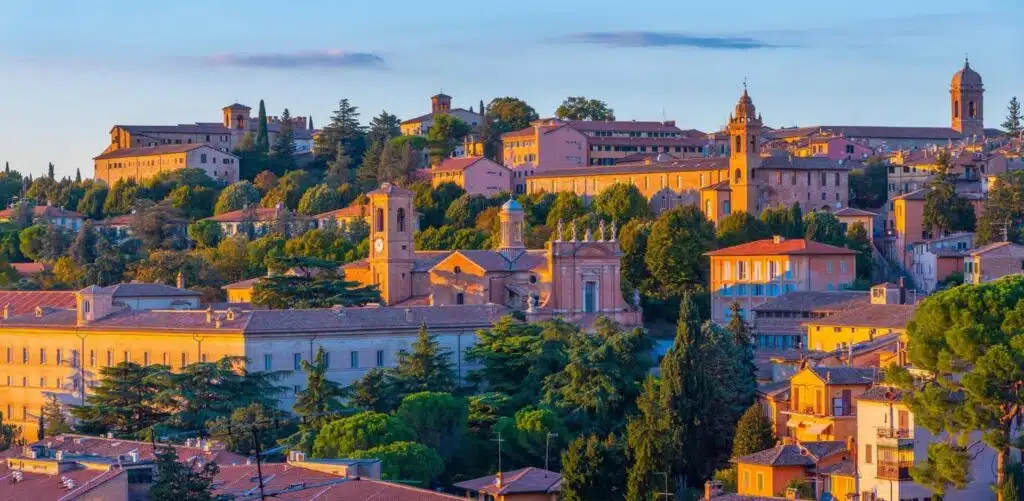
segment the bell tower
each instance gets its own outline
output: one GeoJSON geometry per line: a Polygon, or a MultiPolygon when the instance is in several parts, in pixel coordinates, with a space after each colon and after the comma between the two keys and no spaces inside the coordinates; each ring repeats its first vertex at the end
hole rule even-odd
{"type": "Polygon", "coordinates": [[[981,76],[969,66],[969,61],[965,58],[964,67],[955,73],[950,83],[951,113],[951,127],[966,137],[974,135],[980,136],[984,135],[983,110],[983,96],[984,90],[981,76]]]}
{"type": "Polygon", "coordinates": [[[729,177],[731,206],[733,211],[744,211],[756,217],[760,214],[759,189],[755,176],[755,171],[760,165],[760,139],[763,129],[763,122],[756,110],[744,83],[744,92],[729,119],[727,129],[730,139],[729,177]]]}
{"type": "Polygon", "coordinates": [[[243,131],[248,130],[249,123],[251,119],[251,109],[247,106],[238,103],[234,103],[230,105],[222,108],[223,116],[223,126],[229,129],[243,131]]]}
{"type": "Polygon", "coordinates": [[[511,198],[503,204],[499,212],[500,232],[499,252],[511,261],[516,259],[525,249],[525,245],[523,242],[523,233],[525,214],[521,205],[515,200],[511,198]]]}
{"type": "Polygon", "coordinates": [[[412,273],[414,265],[414,251],[413,236],[414,230],[413,193],[389,183],[383,183],[380,188],[369,193],[371,221],[369,266],[373,283],[380,289],[382,299],[387,304],[395,304],[412,296],[412,273]]]}

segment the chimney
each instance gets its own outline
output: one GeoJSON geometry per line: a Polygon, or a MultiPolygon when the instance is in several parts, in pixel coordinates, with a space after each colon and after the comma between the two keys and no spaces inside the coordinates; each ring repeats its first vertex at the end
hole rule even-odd
{"type": "Polygon", "coordinates": [[[224,315],[217,315],[217,316],[215,320],[215,328],[219,329],[222,325],[222,323],[224,319],[224,315]]]}
{"type": "Polygon", "coordinates": [[[775,244],[779,244],[785,241],[785,237],[781,235],[773,235],[773,243],[775,244]]]}
{"type": "Polygon", "coordinates": [[[10,304],[5,304],[3,307],[2,314],[2,318],[7,320],[10,316],[11,311],[10,306],[10,304]]]}
{"type": "Polygon", "coordinates": [[[831,383],[831,379],[832,379],[831,375],[831,371],[826,371],[826,381],[827,383],[831,383]]]}
{"type": "Polygon", "coordinates": [[[213,322],[213,313],[214,311],[212,305],[207,307],[206,314],[206,323],[209,323],[208,324],[213,322]]]}
{"type": "Polygon", "coordinates": [[[495,481],[494,482],[495,486],[499,488],[503,487],[503,473],[500,471],[498,471],[495,477],[495,481]]]}
{"type": "Polygon", "coordinates": [[[405,321],[410,323],[414,321],[413,312],[411,308],[406,308],[405,311],[405,321]]]}
{"type": "Polygon", "coordinates": [[[722,494],[722,485],[720,481],[709,480],[705,482],[704,496],[704,500],[708,501],[722,494]]]}
{"type": "Polygon", "coordinates": [[[898,279],[899,295],[899,304],[906,304],[906,295],[907,297],[906,291],[905,280],[903,276],[898,279]]]}
{"type": "Polygon", "coordinates": [[[185,287],[185,281],[183,273],[179,269],[179,271],[176,278],[176,287],[180,289],[184,289],[185,287]]]}

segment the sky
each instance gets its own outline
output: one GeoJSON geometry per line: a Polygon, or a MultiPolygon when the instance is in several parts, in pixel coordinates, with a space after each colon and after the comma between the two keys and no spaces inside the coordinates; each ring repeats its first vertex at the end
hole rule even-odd
{"type": "Polygon", "coordinates": [[[0,1],[0,158],[24,173],[41,174],[52,161],[58,175],[92,174],[92,161],[107,145],[113,124],[154,125],[220,121],[220,108],[237,101],[255,108],[261,98],[273,116],[288,108],[293,115],[311,116],[322,127],[342,97],[359,107],[364,123],[384,109],[405,119],[429,112],[429,97],[440,91],[453,96],[453,106],[466,108],[502,95],[523,98],[543,116],[550,116],[566,96],[586,96],[607,102],[620,120],[675,120],[680,127],[715,131],[725,123],[746,81],[753,101],[770,127],[825,124],[948,126],[949,80],[966,58],[984,78],[986,127],[998,127],[1011,96],[1024,94],[1024,0],[863,0],[851,1],[517,0],[509,3],[490,0],[375,1],[357,0],[178,0],[171,2],[127,0],[0,1]]]}

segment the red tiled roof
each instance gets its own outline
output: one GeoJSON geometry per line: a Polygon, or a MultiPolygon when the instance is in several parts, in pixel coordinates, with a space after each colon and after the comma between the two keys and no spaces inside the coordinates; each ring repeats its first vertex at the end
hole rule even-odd
{"type": "Polygon", "coordinates": [[[76,307],[75,291],[0,291],[0,307],[10,305],[10,315],[14,316],[27,314],[35,311],[36,307],[63,309],[70,309],[76,307]]]}
{"type": "Polygon", "coordinates": [[[10,264],[20,276],[28,276],[32,274],[39,273],[52,270],[52,266],[45,263],[40,263],[32,262],[30,263],[10,263],[10,264]]]}
{"type": "Polygon", "coordinates": [[[619,164],[608,166],[591,166],[544,170],[538,170],[533,178],[537,179],[568,176],[591,175],[616,175],[668,173],[691,170],[718,170],[727,169],[729,160],[727,157],[691,157],[666,162],[649,164],[643,163],[619,164]]]}
{"type": "Polygon", "coordinates": [[[481,156],[466,156],[468,157],[451,158],[447,158],[439,165],[432,167],[430,171],[437,172],[445,172],[462,171],[485,158],[481,156]]]}
{"type": "Polygon", "coordinates": [[[249,279],[240,281],[222,286],[221,288],[226,290],[239,289],[247,289],[251,288],[259,281],[264,277],[257,277],[249,279]]]}
{"type": "Polygon", "coordinates": [[[588,137],[588,144],[593,145],[618,145],[641,146],[684,146],[701,147],[706,146],[708,142],[706,138],[681,137],[677,138],[665,137],[614,137],[600,136],[598,137],[588,137]]]}
{"type": "MultiPolygon", "coordinates": [[[[118,158],[155,155],[178,153],[185,153],[203,147],[213,147],[206,143],[192,143],[190,144],[171,144],[147,147],[128,148],[116,150],[93,157],[94,160],[118,158]]],[[[224,155],[229,155],[225,151],[224,155]]]]}
{"type": "MultiPolygon", "coordinates": [[[[119,456],[127,455],[132,451],[136,451],[142,461],[155,459],[153,444],[147,441],[139,441],[88,436],[72,434],[62,434],[37,441],[33,445],[43,445],[50,449],[64,451],[65,455],[92,456],[115,459],[119,456]]],[[[173,445],[180,460],[185,461],[196,456],[205,461],[214,461],[221,465],[229,465],[235,463],[244,463],[247,457],[219,448],[214,448],[207,450],[197,447],[189,447],[182,445],[173,445]]]]}
{"type": "Polygon", "coordinates": [[[12,471],[4,460],[0,465],[0,500],[21,500],[56,501],[82,499],[78,497],[88,492],[123,473],[123,470],[114,468],[109,470],[77,469],[63,472],[57,475],[50,475],[38,473],[23,472],[22,481],[13,482],[12,471]],[[65,487],[63,482],[65,478],[74,482],[75,488],[70,490],[65,487]]]}
{"type": "Polygon", "coordinates": [[[846,248],[829,245],[814,241],[802,239],[786,239],[777,243],[772,239],[764,239],[704,253],[708,256],[739,256],[772,255],[852,255],[856,252],[846,248]]]}
{"type": "Polygon", "coordinates": [[[846,216],[850,217],[855,216],[868,216],[872,217],[877,216],[877,214],[867,211],[850,207],[846,207],[834,212],[834,215],[838,217],[846,216]]]}
{"type": "Polygon", "coordinates": [[[515,131],[508,132],[501,135],[501,139],[527,138],[534,137],[536,133],[545,134],[552,132],[563,127],[570,126],[567,124],[560,123],[556,124],[551,124],[535,126],[531,126],[515,131]]]}
{"type": "Polygon", "coordinates": [[[550,493],[559,492],[562,476],[558,473],[534,467],[528,467],[522,469],[502,473],[503,478],[501,487],[496,485],[496,475],[491,475],[455,484],[456,487],[472,491],[483,492],[494,495],[522,494],[533,493],[550,493]]]}
{"type": "Polygon", "coordinates": [[[335,217],[333,218],[364,217],[369,214],[369,204],[352,204],[347,207],[316,215],[315,218],[320,219],[335,217]]]}
{"type": "MultiPolygon", "coordinates": [[[[225,222],[238,223],[250,220],[261,222],[272,221],[276,220],[280,209],[259,207],[228,212],[213,216],[205,219],[217,222],[225,222]]],[[[290,217],[297,220],[306,220],[311,217],[295,213],[288,209],[284,209],[290,217]]]]}
{"type": "MultiPolygon", "coordinates": [[[[37,217],[60,218],[58,217],[73,218],[84,218],[82,214],[64,209],[59,207],[48,205],[37,205],[33,207],[33,216],[37,217]]],[[[0,211],[0,219],[9,219],[13,211],[13,208],[8,208],[0,211]]]]}
{"type": "Polygon", "coordinates": [[[969,252],[969,256],[977,256],[1001,248],[1008,246],[1014,246],[1021,247],[1011,242],[995,242],[975,249],[969,252]]]}

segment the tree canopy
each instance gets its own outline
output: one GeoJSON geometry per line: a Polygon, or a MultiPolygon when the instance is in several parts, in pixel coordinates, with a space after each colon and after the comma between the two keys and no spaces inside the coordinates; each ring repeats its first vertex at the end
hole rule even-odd
{"type": "Polygon", "coordinates": [[[590,99],[581,96],[579,97],[567,97],[560,106],[556,109],[555,114],[557,118],[568,120],[615,121],[614,111],[603,101],[595,99],[590,99]]]}

